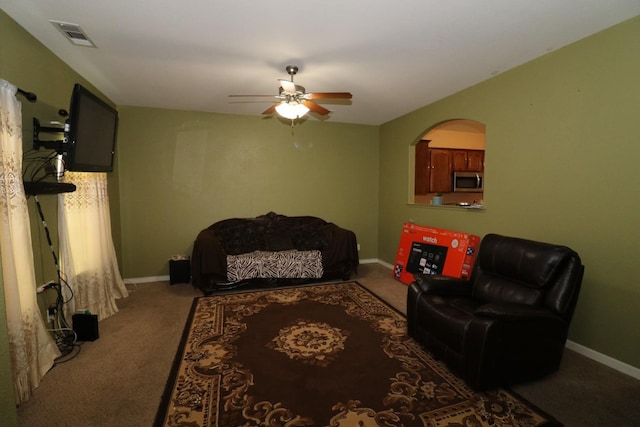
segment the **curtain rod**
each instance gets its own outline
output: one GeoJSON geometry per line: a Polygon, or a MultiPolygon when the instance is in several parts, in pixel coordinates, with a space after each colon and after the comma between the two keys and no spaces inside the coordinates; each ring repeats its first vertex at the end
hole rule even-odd
{"type": "Polygon", "coordinates": [[[23,90],[19,88],[17,88],[17,92],[25,97],[28,101],[32,102],[36,102],[37,100],[37,95],[32,92],[28,92],[23,90]]]}

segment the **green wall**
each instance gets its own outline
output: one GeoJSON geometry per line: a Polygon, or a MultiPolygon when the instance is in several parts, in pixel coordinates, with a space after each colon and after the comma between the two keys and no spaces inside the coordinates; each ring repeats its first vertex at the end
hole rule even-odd
{"type": "Polygon", "coordinates": [[[635,367],[640,367],[640,342],[636,331],[640,320],[640,290],[635,260],[640,252],[640,209],[638,161],[640,157],[640,16],[502,74],[381,126],[380,159],[379,258],[393,264],[402,224],[410,219],[422,224],[465,231],[480,235],[492,232],[568,245],[578,251],[586,267],[583,286],[570,332],[572,341],[635,367]],[[452,208],[420,207],[407,205],[409,147],[433,125],[450,118],[467,118],[486,124],[485,212],[452,208]]]}
{"type": "Polygon", "coordinates": [[[272,211],[284,215],[314,215],[354,231],[361,246],[360,258],[377,258],[378,154],[378,127],[324,122],[310,119],[293,127],[275,118],[204,113],[133,107],[119,107],[120,121],[117,156],[120,169],[120,202],[122,226],[123,274],[129,278],[168,275],[168,259],[175,254],[190,254],[193,242],[199,231],[219,220],[232,217],[252,217],[272,211]]]}

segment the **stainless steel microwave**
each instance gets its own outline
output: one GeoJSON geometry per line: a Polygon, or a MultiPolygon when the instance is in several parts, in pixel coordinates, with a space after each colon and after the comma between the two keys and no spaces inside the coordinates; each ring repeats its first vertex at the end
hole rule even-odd
{"type": "Polygon", "coordinates": [[[453,172],[453,192],[484,192],[484,178],[482,172],[453,172]]]}

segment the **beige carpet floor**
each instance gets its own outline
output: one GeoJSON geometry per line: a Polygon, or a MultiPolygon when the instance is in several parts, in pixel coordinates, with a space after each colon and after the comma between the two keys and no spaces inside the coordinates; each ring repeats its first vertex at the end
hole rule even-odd
{"type": "MultiPolygon", "coordinates": [[[[68,362],[55,366],[43,379],[33,398],[18,409],[19,425],[26,427],[84,426],[88,427],[151,426],[163,392],[193,298],[202,294],[188,284],[170,285],[166,282],[128,285],[132,296],[118,302],[119,313],[100,322],[100,339],[84,343],[79,354],[68,362]]],[[[610,426],[640,426],[640,382],[567,349],[560,371],[539,381],[514,387],[515,391],[569,427],[610,426]]],[[[360,266],[356,280],[401,311],[405,312],[406,286],[392,279],[390,269],[378,264],[365,264],[360,266]]]]}

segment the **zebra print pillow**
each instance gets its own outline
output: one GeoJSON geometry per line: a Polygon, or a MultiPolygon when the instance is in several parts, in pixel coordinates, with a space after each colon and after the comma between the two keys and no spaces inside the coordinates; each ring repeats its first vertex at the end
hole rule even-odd
{"type": "Polygon", "coordinates": [[[322,257],[320,251],[316,250],[306,251],[286,250],[277,252],[265,251],[256,251],[244,254],[227,256],[227,280],[232,281],[237,281],[258,278],[321,278],[323,274],[322,257]]]}

